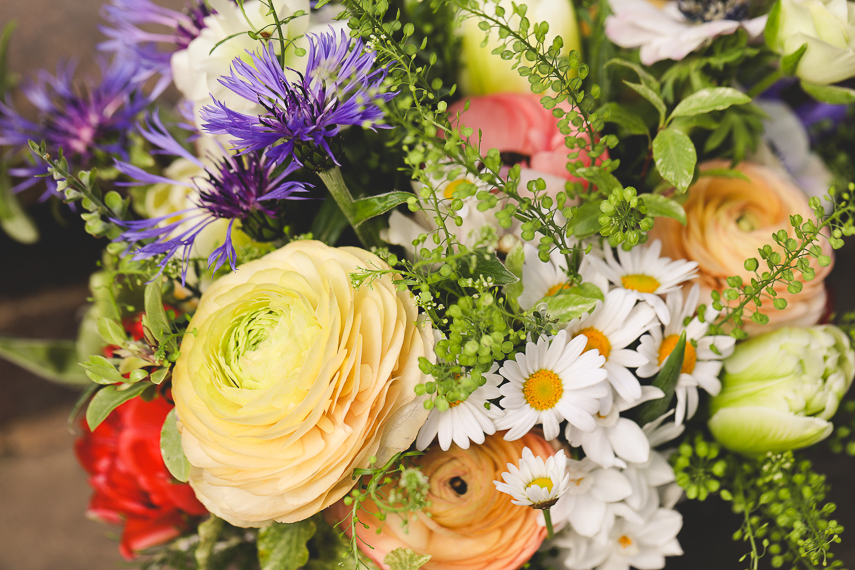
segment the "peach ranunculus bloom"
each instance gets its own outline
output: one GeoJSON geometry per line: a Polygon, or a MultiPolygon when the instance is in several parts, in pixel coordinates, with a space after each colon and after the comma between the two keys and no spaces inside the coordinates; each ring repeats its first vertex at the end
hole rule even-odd
{"type": "Polygon", "coordinates": [[[389,275],[354,290],[348,275],[360,268],[389,267],[374,254],[352,247],[333,248],[316,241],[295,241],[215,281],[203,296],[197,310],[184,337],[174,373],[173,390],[183,447],[191,466],[189,482],[206,509],[237,526],[261,526],[270,521],[291,522],[303,520],[338,501],[353,487],[353,468],[368,467],[372,455],[382,463],[411,444],[428,413],[413,388],[426,380],[418,365],[419,358],[432,356],[433,335],[429,326],[417,323],[417,308],[409,291],[398,291],[389,275]]]}
{"type": "MultiPolygon", "coordinates": [[[[541,95],[505,93],[478,97],[469,98],[469,110],[463,111],[467,99],[462,99],[449,107],[448,115],[453,125],[457,126],[457,114],[460,113],[460,125],[474,129],[469,142],[477,146],[479,129],[481,133],[481,152],[485,153],[492,148],[497,148],[500,152],[515,155],[521,160],[522,176],[521,192],[525,192],[525,183],[542,177],[547,184],[547,192],[553,197],[564,188],[565,181],[585,182],[581,179],[571,176],[567,169],[568,156],[572,151],[565,146],[565,137],[558,128],[559,119],[540,103],[541,95]]],[[[586,166],[590,166],[591,158],[581,151],[578,159],[586,166]]],[[[609,158],[606,152],[602,158],[609,158]]]]}
{"type": "MultiPolygon", "coordinates": [[[[508,463],[518,464],[524,447],[529,447],[535,455],[547,460],[555,451],[540,435],[530,432],[521,439],[510,442],[503,439],[504,431],[488,436],[483,444],[470,446],[466,451],[453,444],[447,452],[433,445],[424,456],[415,457],[413,461],[429,479],[429,506],[412,516],[405,528],[399,515],[391,513],[384,522],[372,515],[376,510],[370,499],[359,513],[359,521],[368,525],[356,524],[361,552],[385,570],[390,569],[383,561],[388,553],[398,548],[408,548],[420,555],[432,556],[422,570],[517,570],[538,550],[546,536],[546,529],[537,523],[539,511],[530,507],[513,505],[511,496],[497,491],[493,482],[499,480],[508,463]]],[[[326,518],[332,525],[347,518],[342,528],[349,529],[350,507],[339,501],[327,511],[326,518]]]]}
{"type": "MultiPolygon", "coordinates": [[[[751,180],[713,176],[700,178],[688,191],[688,199],[684,205],[688,221],[685,227],[670,218],[657,218],[654,229],[649,234],[651,239],[659,239],[663,242],[662,254],[672,258],[682,258],[698,262],[698,279],[706,296],[712,290],[722,291],[727,288],[726,278],[737,274],[747,283],[753,275],[744,268],[745,259],[758,259],[760,273],[767,269],[765,262],[759,258],[758,249],[768,244],[782,251],[773,241],[772,234],[782,229],[795,238],[789,219],[790,215],[799,214],[806,220],[815,217],[806,196],[799,188],[769,167],[745,162],[735,168],[751,180]]],[[[779,283],[775,288],[777,294],[788,302],[787,308],[779,311],[772,306],[772,301],[764,298],[760,311],[771,319],[767,325],[757,325],[749,318],[754,305],[750,305],[743,316],[746,333],[768,331],[784,326],[808,326],[816,324],[823,314],[827,299],[824,282],[832,267],[821,267],[812,259],[810,264],[816,271],[816,277],[810,281],[803,281],[804,289],[795,295],[789,293],[785,284],[779,283]]],[[[730,165],[724,161],[709,161],[700,166],[701,170],[726,168],[730,165]]],[[[827,240],[821,239],[823,253],[833,257],[833,251],[827,240]]]]}

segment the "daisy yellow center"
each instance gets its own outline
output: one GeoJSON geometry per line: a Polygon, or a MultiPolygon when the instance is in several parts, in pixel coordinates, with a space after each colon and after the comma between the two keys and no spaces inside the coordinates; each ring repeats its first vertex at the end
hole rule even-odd
{"type": "Polygon", "coordinates": [[[588,340],[585,348],[585,352],[596,348],[603,357],[608,358],[611,349],[611,345],[609,340],[602,332],[597,329],[592,327],[588,327],[580,331],[580,334],[585,336],[588,340]]]}
{"type": "Polygon", "coordinates": [[[632,274],[622,276],[621,279],[624,288],[638,291],[644,293],[655,293],[660,286],[659,281],[650,276],[642,274],[632,274]]]}
{"type": "Polygon", "coordinates": [[[455,400],[457,401],[448,402],[448,404],[449,408],[453,408],[457,406],[462,403],[463,400],[455,400]]]}
{"type": "Polygon", "coordinates": [[[453,199],[453,193],[458,189],[460,185],[467,181],[462,179],[460,180],[456,180],[449,183],[444,190],[443,194],[446,199],[453,199]]]}
{"type": "Polygon", "coordinates": [[[552,286],[547,292],[545,297],[550,297],[554,296],[560,292],[560,291],[570,289],[570,286],[566,283],[563,283],[552,286]]]}
{"type": "Polygon", "coordinates": [[[526,380],[523,386],[523,394],[526,401],[530,406],[536,410],[541,411],[552,409],[560,399],[563,394],[563,384],[558,375],[551,371],[541,369],[530,375],[526,380]]]}
{"type": "Polygon", "coordinates": [[[547,492],[551,492],[553,485],[553,483],[551,479],[547,477],[541,477],[533,480],[526,488],[528,489],[535,485],[547,490],[547,492]]]}
{"type": "MultiPolygon", "coordinates": [[[[686,342],[684,354],[683,363],[681,370],[682,373],[691,374],[695,368],[697,357],[695,348],[690,342],[686,342]]],[[[663,340],[660,346],[659,353],[659,364],[662,365],[674,349],[679,341],[679,335],[670,335],[663,340]]]]}
{"type": "Polygon", "coordinates": [[[619,543],[622,548],[627,548],[631,546],[632,546],[633,542],[630,537],[626,536],[627,535],[622,535],[618,540],[619,543]]]}

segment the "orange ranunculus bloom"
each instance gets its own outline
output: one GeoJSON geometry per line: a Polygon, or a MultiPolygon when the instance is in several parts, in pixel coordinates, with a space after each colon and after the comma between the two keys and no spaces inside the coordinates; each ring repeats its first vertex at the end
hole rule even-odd
{"type": "MultiPolygon", "coordinates": [[[[512,497],[496,490],[493,481],[499,480],[508,463],[518,463],[524,447],[529,447],[535,455],[545,459],[554,454],[554,449],[539,435],[531,432],[518,440],[510,442],[503,439],[504,431],[486,437],[485,443],[465,450],[453,444],[447,452],[433,446],[424,456],[416,457],[414,462],[430,480],[429,506],[421,512],[411,516],[405,529],[399,515],[390,515],[383,523],[369,513],[375,510],[369,500],[358,519],[369,526],[356,525],[358,536],[374,549],[360,544],[362,552],[385,570],[390,568],[382,562],[387,554],[397,548],[408,548],[419,554],[432,556],[423,570],[516,570],[532,556],[546,538],[546,529],[538,524],[539,510],[511,504],[512,497]]],[[[327,511],[327,519],[333,524],[349,516],[350,508],[339,501],[327,511]]]]}
{"type": "MultiPolygon", "coordinates": [[[[688,199],[684,205],[687,217],[686,227],[671,219],[658,218],[649,238],[662,240],[662,254],[672,258],[682,258],[699,262],[699,281],[705,293],[727,289],[726,277],[738,275],[747,283],[754,275],[743,267],[746,259],[757,258],[760,264],[758,272],[767,271],[767,264],[758,256],[758,249],[767,244],[774,245],[772,234],[784,228],[792,238],[796,237],[790,223],[790,215],[800,214],[806,221],[814,216],[804,192],[770,168],[752,163],[742,163],[735,168],[750,180],[715,176],[701,177],[688,191],[688,199]]],[[[756,325],[749,319],[753,305],[744,314],[746,332],[769,330],[783,326],[807,326],[815,324],[820,320],[827,302],[824,280],[832,266],[820,267],[816,260],[811,260],[811,265],[816,271],[816,277],[809,281],[802,280],[804,289],[796,295],[788,293],[786,284],[778,283],[775,292],[789,303],[784,310],[775,310],[770,299],[765,299],[760,311],[771,319],[768,325],[756,325]]],[[[700,166],[701,170],[727,168],[726,161],[710,161],[700,166]]],[[[832,247],[822,238],[823,253],[833,257],[832,247]]]]}

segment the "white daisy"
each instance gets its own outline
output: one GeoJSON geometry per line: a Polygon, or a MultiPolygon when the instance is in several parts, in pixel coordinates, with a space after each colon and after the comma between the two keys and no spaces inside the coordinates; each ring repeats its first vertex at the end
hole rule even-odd
{"type": "Polygon", "coordinates": [[[652,448],[678,437],[684,430],[686,426],[677,426],[672,422],[663,425],[663,421],[675,413],[671,410],[655,420],[646,424],[642,429],[648,441],[651,448],[648,460],[642,463],[631,463],[622,471],[629,481],[633,489],[632,494],[624,501],[637,512],[651,512],[663,505],[670,509],[683,490],[675,483],[675,473],[667,459],[667,453],[660,453],[652,448]],[[667,497],[673,495],[672,490],[678,491],[673,499],[667,497]],[[665,501],[659,496],[665,494],[665,501]]]}
{"type": "Polygon", "coordinates": [[[425,423],[420,430],[416,442],[417,449],[421,451],[427,448],[436,437],[438,437],[440,448],[444,451],[448,450],[452,442],[462,449],[468,449],[470,441],[479,444],[485,443],[485,435],[491,435],[497,431],[493,421],[503,414],[498,406],[490,405],[488,401],[502,397],[498,387],[503,378],[495,373],[498,369],[498,364],[494,363],[490,370],[482,375],[487,383],[473,391],[466,400],[450,403],[447,410],[432,409],[425,423]]]}
{"type": "Polygon", "coordinates": [[[513,497],[512,503],[521,506],[529,506],[539,509],[547,509],[556,503],[559,498],[566,492],[570,484],[570,476],[566,471],[566,459],[564,450],[560,450],[545,461],[540,457],[535,457],[529,447],[524,447],[518,467],[510,463],[506,464],[509,470],[501,475],[504,482],[494,481],[497,490],[513,497]]]}
{"type": "Polygon", "coordinates": [[[676,537],[682,527],[682,516],[674,510],[660,508],[652,512],[648,518],[641,520],[619,519],[609,532],[606,541],[592,540],[574,531],[555,540],[556,545],[570,552],[563,563],[568,570],[627,570],[631,567],[648,570],[665,568],[665,556],[678,556],[684,554],[676,537]]]}
{"type": "Polygon", "coordinates": [[[654,310],[646,304],[636,304],[636,296],[624,289],[615,289],[607,294],[604,302],[599,304],[591,313],[570,322],[565,329],[571,336],[583,336],[587,338],[586,350],[597,349],[606,360],[604,367],[608,374],[608,381],[621,398],[630,402],[637,400],[641,397],[641,386],[636,376],[629,371],[628,367],[636,368],[646,363],[646,359],[635,351],[626,348],[657,322],[654,310]]]}
{"type": "Polygon", "coordinates": [[[619,399],[608,414],[595,416],[597,427],[593,432],[584,432],[568,424],[565,433],[568,442],[575,447],[581,446],[586,456],[601,466],[627,468],[627,463],[643,463],[649,460],[650,447],[647,435],[638,424],[627,418],[620,417],[619,413],[645,401],[663,397],[664,393],[656,387],[644,386],[644,395],[631,403],[619,399]]]}
{"type": "Polygon", "coordinates": [[[588,537],[592,537],[604,531],[607,532],[614,525],[616,513],[621,514],[611,507],[628,497],[632,491],[629,481],[621,472],[612,468],[604,469],[588,458],[579,461],[567,459],[567,472],[570,477],[570,484],[566,492],[551,509],[552,517],[557,527],[567,522],[577,534],[588,537]]]}
{"type": "Polygon", "coordinates": [[[735,339],[728,336],[705,336],[709,328],[709,321],[716,316],[714,311],[708,311],[705,324],[695,316],[687,325],[683,325],[684,321],[694,315],[698,305],[700,291],[697,284],[692,287],[684,305],[682,291],[678,289],[669,293],[666,308],[671,315],[670,322],[663,329],[655,327],[641,338],[638,352],[647,358],[647,363],[639,367],[636,372],[640,377],[651,377],[659,372],[663,364],[676,346],[683,331],[687,332],[684,357],[680,376],[675,391],[677,398],[675,422],[679,427],[685,419],[693,418],[698,406],[698,386],[714,396],[722,389],[718,376],[722,367],[721,360],[733,352],[735,339]],[[713,344],[718,352],[712,350],[713,344]]]}
{"type": "Polygon", "coordinates": [[[560,434],[559,424],[565,420],[585,431],[592,431],[597,427],[593,416],[599,409],[599,399],[607,395],[610,389],[605,382],[607,373],[602,367],[606,360],[595,351],[585,351],[586,338],[580,337],[568,343],[566,331],[561,330],[551,341],[542,336],[538,343],[527,343],[525,352],[516,353],[515,360],[506,360],[499,371],[509,381],[499,388],[503,397],[500,404],[505,414],[495,422],[498,430],[509,430],[504,436],[506,440],[511,441],[521,438],[537,424],[542,424],[545,438],[550,441],[560,434]]]}
{"type": "MultiPolygon", "coordinates": [[[[567,260],[557,249],[550,253],[550,261],[544,262],[538,257],[538,249],[531,243],[527,242],[523,244],[524,250],[524,261],[522,271],[522,283],[524,288],[518,299],[518,303],[523,310],[529,311],[546,299],[554,297],[572,286],[567,275],[567,260]]],[[[608,280],[594,269],[588,260],[590,256],[595,256],[600,253],[593,249],[589,254],[584,256],[579,270],[583,282],[595,284],[604,294],[608,291],[608,280]]]]}
{"type": "Polygon", "coordinates": [[[610,248],[605,248],[605,260],[591,258],[590,263],[611,282],[618,287],[633,291],[636,296],[652,306],[661,322],[667,325],[670,317],[664,302],[659,296],[675,290],[684,282],[694,278],[697,272],[697,262],[682,260],[672,260],[666,257],[660,257],[662,243],[656,239],[648,246],[635,247],[628,252],[619,247],[616,261],[610,248]]]}

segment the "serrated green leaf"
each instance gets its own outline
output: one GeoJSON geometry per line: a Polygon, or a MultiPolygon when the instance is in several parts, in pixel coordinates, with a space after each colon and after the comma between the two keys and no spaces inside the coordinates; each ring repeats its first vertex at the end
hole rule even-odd
{"type": "Polygon", "coordinates": [[[160,441],[160,449],[165,465],[174,478],[182,482],[187,482],[190,470],[190,464],[184,452],[182,444],[182,438],[177,426],[177,417],[176,410],[174,407],[167,416],[162,427],[160,441]]]}
{"type": "Polygon", "coordinates": [[[98,355],[91,355],[88,360],[79,364],[84,371],[86,376],[93,382],[106,385],[125,382],[127,381],[111,362],[102,356],[98,355]]]}
{"type": "Polygon", "coordinates": [[[691,116],[723,110],[734,105],[740,105],[752,102],[751,97],[735,89],[728,87],[713,87],[700,90],[688,96],[679,103],[672,113],[670,117],[687,116],[691,116]]]}
{"type": "Polygon", "coordinates": [[[43,340],[0,337],[0,357],[1,357],[42,378],[59,383],[84,386],[90,384],[90,380],[78,364],[78,357],[75,341],[67,340],[43,340]]]}
{"type": "Polygon", "coordinates": [[[409,198],[413,197],[413,193],[398,191],[394,191],[382,195],[372,196],[354,200],[353,205],[354,212],[353,219],[354,225],[358,225],[370,219],[383,214],[395,207],[403,203],[407,202],[409,198]]]}
{"type": "Polygon", "coordinates": [[[460,267],[460,277],[477,279],[480,275],[485,278],[491,278],[494,285],[501,286],[510,285],[520,280],[515,274],[508,270],[494,253],[476,252],[477,259],[474,267],[470,268],[468,264],[462,263],[460,267]]]}
{"type": "Polygon", "coordinates": [[[663,365],[659,373],[651,384],[664,392],[664,397],[648,401],[641,405],[638,409],[639,425],[643,425],[656,419],[667,411],[674,396],[676,386],[680,376],[685,354],[686,334],[684,330],[677,343],[663,365]]]}
{"type": "Polygon", "coordinates": [[[311,231],[314,238],[328,245],[333,246],[336,244],[341,234],[349,225],[348,220],[334,199],[326,199],[314,219],[312,224],[311,231]]]}
{"type": "Polygon", "coordinates": [[[554,294],[543,298],[537,304],[546,303],[547,311],[551,317],[558,319],[559,323],[566,323],[594,310],[598,301],[605,300],[599,287],[590,283],[581,283],[576,286],[561,290],[554,294]]]}
{"type": "Polygon", "coordinates": [[[839,86],[829,85],[822,85],[801,81],[801,86],[803,90],[817,100],[825,103],[846,105],[855,103],[855,90],[839,86]]]}
{"type": "Polygon", "coordinates": [[[316,532],[316,523],[309,519],[302,521],[288,524],[274,523],[259,530],[257,542],[258,556],[261,570],[296,570],[307,563],[309,556],[309,551],[306,544],[316,532]]]}
{"type": "Polygon", "coordinates": [[[618,58],[614,58],[606,62],[605,66],[618,65],[634,70],[644,86],[659,94],[662,89],[658,80],[647,72],[642,66],[626,60],[618,58]]]}
{"type": "Polygon", "coordinates": [[[696,150],[689,136],[679,130],[669,127],[659,132],[653,142],[653,156],[657,169],[662,177],[671,183],[682,193],[687,190],[692,180],[697,160],[696,150]]]}
{"type": "Polygon", "coordinates": [[[141,382],[136,384],[129,384],[113,385],[107,386],[98,391],[92,399],[87,409],[86,415],[86,419],[90,429],[93,430],[105,420],[114,409],[133,398],[138,396],[151,385],[145,382],[141,382]]]}
{"type": "Polygon", "coordinates": [[[100,317],[97,322],[98,332],[105,343],[113,345],[122,346],[127,342],[127,337],[124,329],[121,324],[112,319],[100,317]]]}
{"type": "Polygon", "coordinates": [[[685,226],[686,224],[686,214],[684,208],[674,200],[658,194],[647,194],[640,196],[647,208],[647,214],[654,217],[668,217],[676,220],[685,226]]]}
{"type": "Polygon", "coordinates": [[[797,67],[808,47],[807,43],[800,45],[798,50],[788,55],[784,56],[781,60],[781,73],[787,76],[795,75],[797,67]]]}
{"type": "Polygon", "coordinates": [[[660,119],[659,124],[660,126],[664,124],[666,115],[666,107],[664,102],[659,95],[647,86],[630,82],[624,80],[624,84],[625,84],[632,89],[653,105],[659,113],[660,119]]]}
{"type": "Polygon", "coordinates": [[[623,186],[617,178],[602,168],[596,167],[584,167],[577,169],[576,173],[586,180],[596,185],[602,191],[608,194],[612,192],[615,188],[623,189],[623,186]]]}
{"type": "Polygon", "coordinates": [[[517,282],[504,286],[504,294],[511,300],[516,301],[523,291],[522,278],[522,270],[525,258],[524,247],[522,242],[517,242],[506,256],[505,263],[505,267],[518,278],[517,282]]]}
{"type": "Polygon", "coordinates": [[[631,134],[640,135],[645,135],[649,134],[649,130],[642,118],[617,103],[611,102],[604,105],[597,110],[597,115],[604,116],[607,111],[609,116],[604,121],[619,125],[631,134]]]}
{"type": "Polygon", "coordinates": [[[431,555],[419,555],[410,549],[404,548],[396,548],[387,554],[383,562],[390,567],[390,570],[418,570],[431,559],[431,555]]]}
{"type": "Polygon", "coordinates": [[[600,231],[601,225],[598,219],[601,214],[600,207],[600,200],[593,200],[585,203],[578,207],[577,214],[573,221],[573,232],[576,237],[582,238],[589,237],[596,234],[600,231]]]}
{"type": "Polygon", "coordinates": [[[162,297],[162,287],[160,279],[156,279],[146,286],[144,300],[145,310],[144,323],[158,342],[163,342],[169,334],[171,330],[163,304],[162,297]]]}

